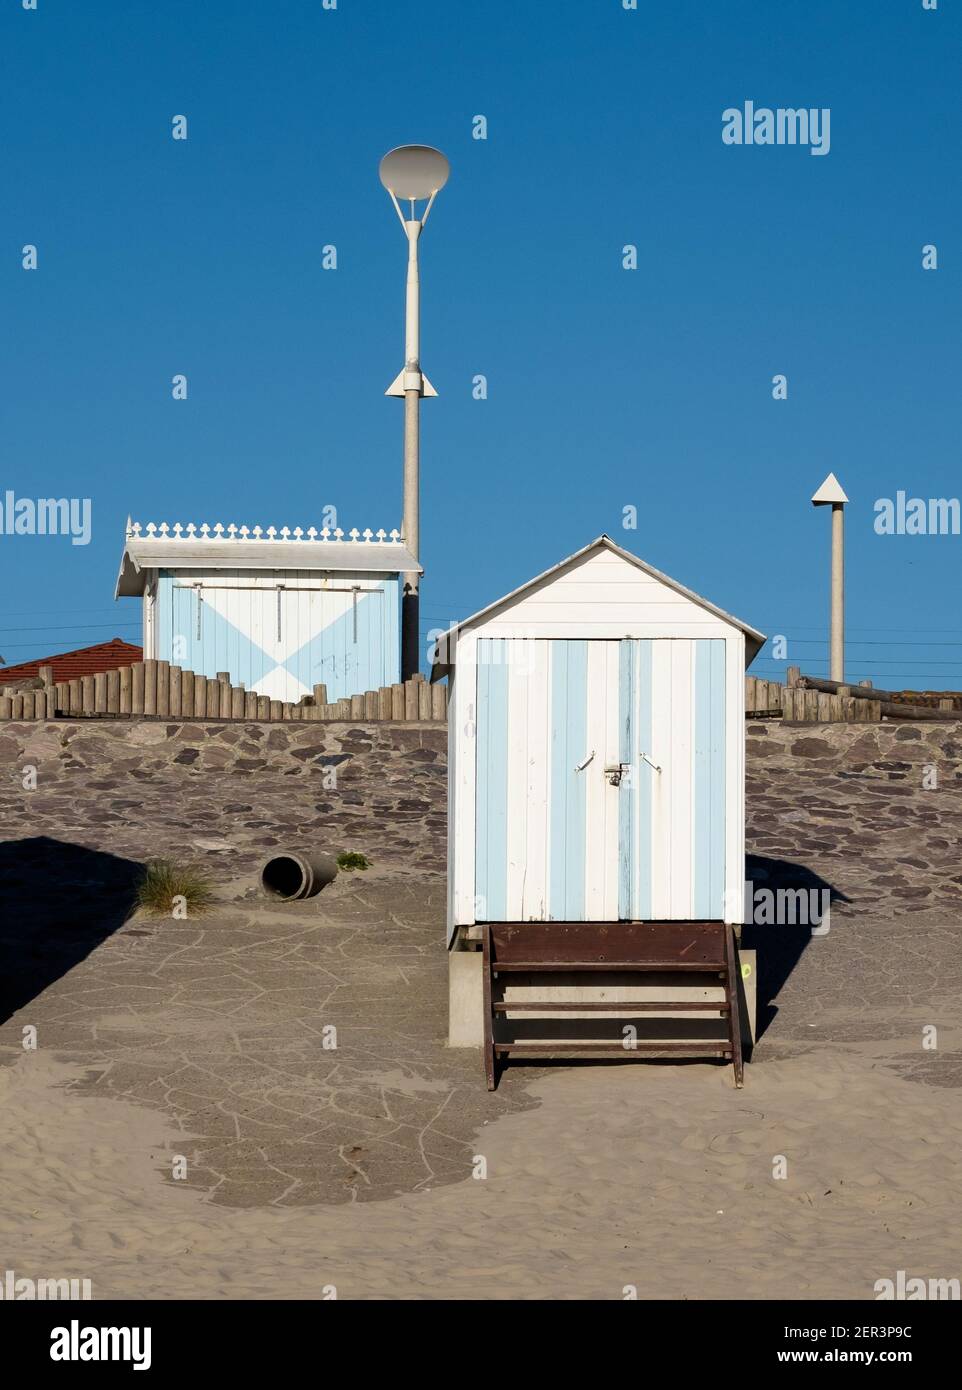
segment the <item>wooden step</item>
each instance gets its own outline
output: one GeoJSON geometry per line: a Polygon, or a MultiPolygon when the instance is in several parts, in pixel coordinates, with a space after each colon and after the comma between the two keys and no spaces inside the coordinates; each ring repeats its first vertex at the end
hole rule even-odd
{"type": "Polygon", "coordinates": [[[712,1001],[618,1001],[614,1002],[596,1001],[526,1001],[498,1001],[492,1004],[494,1013],[524,1012],[607,1012],[627,1017],[642,1013],[667,1011],[686,1012],[711,1011],[726,1015],[730,1009],[726,1000],[712,1001]]]}
{"type": "Polygon", "coordinates": [[[725,973],[717,964],[670,961],[599,961],[575,962],[517,961],[505,962],[494,960],[491,967],[494,976],[504,972],[552,973],[595,972],[601,971],[664,972],[709,973],[724,979],[725,973]]]}
{"type": "MultiPolygon", "coordinates": [[[[488,1090],[496,1089],[499,1059],[562,1056],[639,1060],[659,1055],[722,1058],[732,1062],[736,1088],[742,1086],[743,1074],[739,1028],[734,934],[730,925],[703,922],[682,924],[629,924],[619,923],[481,924],[484,1025],[484,1065],[488,1090]],[[711,1015],[726,1022],[727,1041],[710,1039],[681,1042],[645,1038],[626,1048],[620,1039],[571,1037],[547,1041],[498,1041],[494,1036],[496,1020],[509,1032],[509,1019],[535,1016],[604,1016],[610,1021],[657,1015],[699,1015],[711,1015]],[[660,997],[637,1001],[613,1000],[539,999],[531,996],[539,987],[524,990],[525,998],[513,1001],[502,995],[521,976],[541,976],[540,988],[569,983],[578,975],[588,975],[596,986],[604,986],[603,977],[623,972],[642,975],[668,974],[679,983],[698,984],[724,992],[724,999],[679,1000],[660,997]]],[[[653,992],[665,986],[652,979],[653,992]]]]}
{"type": "Polygon", "coordinates": [[[630,1060],[633,1055],[641,1051],[656,1052],[687,1053],[694,1056],[730,1056],[732,1052],[731,1044],[703,1042],[691,1043],[679,1043],[652,1041],[636,1041],[631,1048],[605,1040],[596,1042],[588,1040],[581,1042],[558,1042],[540,1043],[528,1042],[494,1043],[494,1052],[501,1054],[521,1053],[554,1054],[586,1053],[619,1057],[630,1060]]]}

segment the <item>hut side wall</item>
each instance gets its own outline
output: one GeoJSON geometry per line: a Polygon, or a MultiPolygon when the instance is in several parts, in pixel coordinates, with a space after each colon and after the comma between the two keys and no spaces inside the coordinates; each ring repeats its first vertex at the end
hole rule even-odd
{"type": "Polygon", "coordinates": [[[154,621],[156,657],[212,678],[223,671],[248,690],[275,700],[296,701],[318,684],[326,684],[331,702],[400,681],[399,619],[399,582],[397,576],[358,572],[264,571],[208,569],[159,571],[154,621]]]}

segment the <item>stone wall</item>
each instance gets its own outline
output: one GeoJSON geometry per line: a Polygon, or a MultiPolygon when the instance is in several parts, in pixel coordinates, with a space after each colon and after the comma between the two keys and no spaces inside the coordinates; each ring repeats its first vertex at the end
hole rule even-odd
{"type": "Polygon", "coordinates": [[[840,898],[887,919],[915,909],[934,909],[950,920],[962,920],[962,723],[800,724],[750,721],[747,725],[747,850],[760,858],[788,859],[837,888],[840,898]]]}
{"type": "Polygon", "coordinates": [[[251,874],[272,849],[291,846],[360,851],[381,867],[404,867],[443,873],[445,864],[446,804],[446,728],[433,723],[204,724],[145,720],[9,723],[0,726],[0,822],[5,840],[46,837],[139,861],[164,856],[197,861],[229,858],[231,875],[251,874]]]}
{"type": "MultiPolygon", "coordinates": [[[[268,851],[286,843],[360,850],[386,867],[402,865],[444,873],[446,823],[446,729],[433,723],[330,723],[311,726],[130,721],[8,723],[0,727],[0,813],[6,840],[43,835],[140,860],[159,855],[195,857],[230,852],[241,872],[251,871],[268,851]],[[36,767],[36,789],[23,786],[30,767],[36,767]]],[[[962,724],[800,724],[752,721],[746,725],[748,875],[759,884],[801,871],[837,889],[839,906],[849,902],[884,918],[927,907],[955,917],[962,911],[962,724]]]]}

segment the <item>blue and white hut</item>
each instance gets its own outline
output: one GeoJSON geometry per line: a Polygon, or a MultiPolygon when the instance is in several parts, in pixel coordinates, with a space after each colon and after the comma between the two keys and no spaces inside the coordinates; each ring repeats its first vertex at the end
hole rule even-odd
{"type": "Polygon", "coordinates": [[[128,523],[115,597],[142,596],[144,658],[164,660],[211,678],[228,671],[231,681],[274,700],[296,701],[324,683],[329,702],[400,681],[400,614],[402,575],[422,572],[396,532],[262,527],[128,523]]]}
{"type": "Polygon", "coordinates": [[[557,984],[566,961],[574,974],[620,959],[626,970],[670,966],[705,969],[716,981],[734,965],[731,925],[742,922],[744,887],[744,671],[766,640],[761,633],[661,573],[604,536],[442,635],[434,649],[432,678],[449,677],[449,865],[448,944],[452,949],[451,1042],[480,1042],[483,1022],[489,1050],[498,1048],[497,1020],[480,1001],[495,995],[499,950],[507,973],[540,959],[557,984]],[[472,955],[481,941],[492,956],[472,955]]]}

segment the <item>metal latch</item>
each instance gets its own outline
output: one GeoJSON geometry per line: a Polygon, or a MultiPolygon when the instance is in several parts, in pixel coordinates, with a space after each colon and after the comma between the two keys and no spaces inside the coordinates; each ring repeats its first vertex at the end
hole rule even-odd
{"type": "MultiPolygon", "coordinates": [[[[630,776],[631,763],[621,762],[617,764],[605,766],[605,775],[612,786],[620,786],[624,777],[630,776]]],[[[661,773],[661,767],[655,764],[647,754],[640,752],[639,757],[657,772],[661,773]]]]}
{"type": "Polygon", "coordinates": [[[605,771],[605,775],[611,785],[616,786],[620,786],[623,776],[630,771],[630,763],[622,762],[617,764],[606,766],[605,771]]]}

